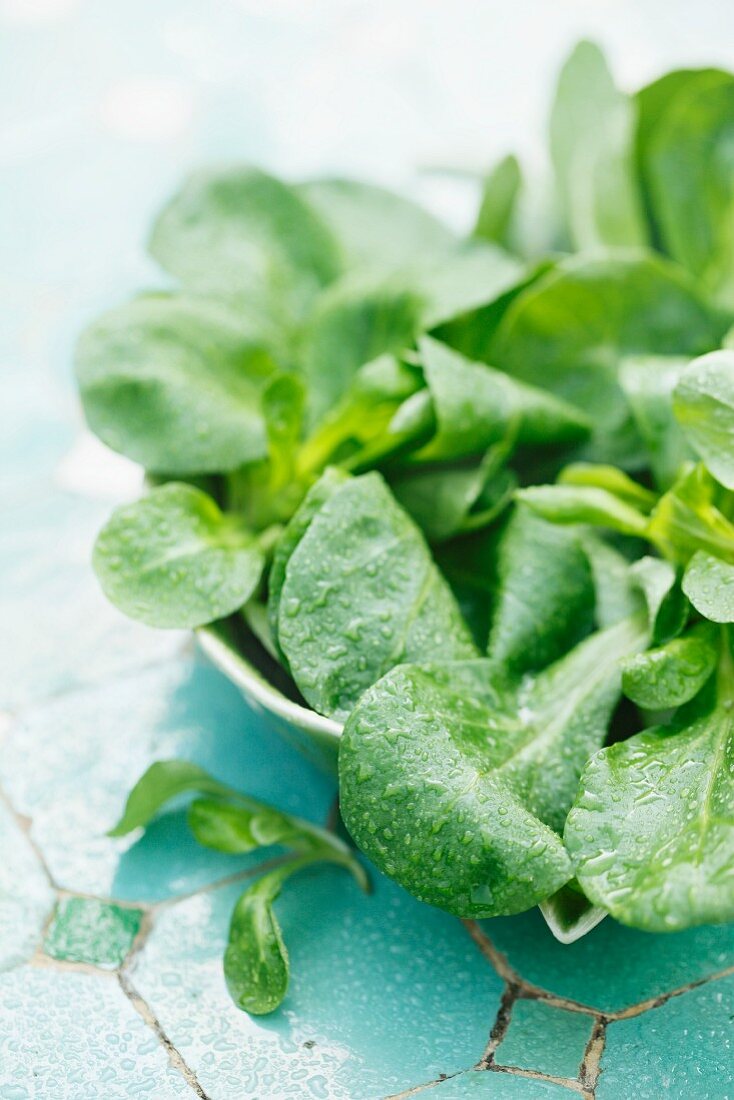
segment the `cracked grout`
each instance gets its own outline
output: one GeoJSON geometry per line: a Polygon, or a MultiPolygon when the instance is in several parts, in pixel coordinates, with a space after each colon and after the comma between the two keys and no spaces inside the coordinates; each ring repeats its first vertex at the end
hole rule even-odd
{"type": "Polygon", "coordinates": [[[585,1090],[585,1096],[590,1100],[594,1100],[596,1088],[601,1071],[601,1059],[604,1051],[608,1022],[606,1017],[600,1015],[594,1023],[591,1036],[586,1047],[579,1070],[579,1079],[585,1090]]]}
{"type": "Polygon", "coordinates": [[[124,969],[120,969],[115,975],[122,991],[142,1020],[154,1033],[167,1054],[171,1065],[181,1074],[188,1085],[201,1100],[211,1100],[202,1087],[193,1071],[169,1038],[154,1012],[135,988],[124,969]]]}
{"type": "Polygon", "coordinates": [[[488,1069],[493,1065],[495,1054],[507,1032],[510,1026],[514,1004],[520,992],[520,988],[517,984],[506,982],[496,1017],[490,1033],[489,1039],[481,1058],[477,1064],[479,1068],[488,1069]]]}
{"type": "Polygon", "coordinates": [[[499,952],[485,931],[474,920],[462,919],[462,923],[480,952],[502,979],[509,985],[517,986],[519,990],[518,996],[525,999],[544,1001],[552,1006],[598,1019],[602,1018],[609,1023],[632,1018],[661,1006],[671,999],[707,984],[734,974],[734,965],[709,974],[678,987],[619,1010],[606,1010],[574,1000],[552,992],[529,981],[513,968],[506,956],[499,952]]]}
{"type": "Polygon", "coordinates": [[[6,808],[27,840],[30,847],[51,889],[57,894],[60,888],[53,876],[44,855],[32,833],[33,820],[30,816],[23,814],[17,809],[4,789],[0,785],[0,801],[6,808]]]}

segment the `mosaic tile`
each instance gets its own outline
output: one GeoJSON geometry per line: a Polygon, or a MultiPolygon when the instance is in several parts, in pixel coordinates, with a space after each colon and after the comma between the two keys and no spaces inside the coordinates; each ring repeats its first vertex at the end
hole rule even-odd
{"type": "Polygon", "coordinates": [[[141,1019],[113,977],[24,966],[0,977],[0,1099],[5,1100],[125,1100],[150,1096],[150,1100],[179,1100],[193,1096],[190,1087],[172,1066],[156,1035],[141,1019]]]}
{"type": "Polygon", "coordinates": [[[559,1100],[568,1100],[579,1095],[556,1083],[497,1071],[467,1071],[417,1094],[426,1099],[436,1097],[440,1100],[462,1100],[466,1097],[488,1098],[488,1100],[559,1100]]]}
{"type": "Polygon", "coordinates": [[[47,491],[5,510],[0,538],[0,573],[3,577],[3,625],[13,644],[4,647],[0,675],[0,709],[15,710],[25,705],[36,704],[53,695],[161,660],[180,650],[186,636],[179,632],[155,631],[126,619],[103,596],[90,565],[94,538],[111,508],[56,492],[47,491]]]}
{"type": "Polygon", "coordinates": [[[244,1097],[345,1100],[370,1100],[475,1064],[483,1053],[501,1001],[502,983],[477,952],[458,920],[419,904],[387,880],[377,877],[374,894],[366,898],[343,872],[327,870],[304,874],[287,885],[276,908],[291,958],[291,986],[281,1011],[258,1019],[239,1012],[229,1000],[224,984],[221,958],[231,911],[239,888],[230,887],[183,901],[162,912],[130,976],[133,985],[144,997],[212,1100],[240,1100],[244,1097]]]}
{"type": "Polygon", "coordinates": [[[495,1061],[500,1065],[538,1071],[554,1077],[576,1078],[592,1031],[593,1019],[580,1013],[567,1011],[537,1000],[519,999],[513,1004],[509,1028],[498,1049],[495,1061]]]}
{"type": "Polygon", "coordinates": [[[523,978],[547,990],[603,1011],[615,1012],[683,986],[734,965],[734,927],[730,925],[701,927],[669,935],[654,935],[629,929],[608,918],[580,940],[570,945],[562,945],[553,938],[538,909],[519,916],[483,922],[483,927],[493,942],[523,978]]]}
{"type": "Polygon", "coordinates": [[[56,959],[89,964],[104,968],[113,969],[121,964],[130,950],[142,923],[143,911],[133,907],[123,907],[93,899],[74,897],[60,899],[43,943],[44,954],[56,959]]]}
{"type": "Polygon", "coordinates": [[[44,922],[53,905],[54,894],[30,844],[8,809],[0,801],[0,924],[0,971],[16,965],[32,955],[39,940],[44,922]]]}
{"type": "Polygon", "coordinates": [[[597,1100],[618,1100],[622,1097],[633,1097],[637,1100],[658,1100],[662,1095],[668,1100],[730,1100],[734,1093],[734,975],[710,983],[669,1000],[661,1006],[636,1017],[614,1022],[609,1026],[596,1093],[597,1100]]]}
{"type": "Polygon", "coordinates": [[[218,671],[190,657],[100,687],[66,695],[32,711],[7,731],[0,756],[0,778],[16,809],[32,819],[32,833],[43,852],[57,884],[74,892],[133,901],[150,901],[190,891],[258,862],[259,855],[231,856],[199,847],[186,827],[184,810],[165,813],[143,836],[113,840],[105,835],[120,814],[130,787],[152,761],[176,756],[196,761],[228,783],[307,818],[324,821],[334,795],[334,783],[282,743],[245,704],[239,692],[218,671]],[[30,753],[34,767],[26,766],[30,753]]]}

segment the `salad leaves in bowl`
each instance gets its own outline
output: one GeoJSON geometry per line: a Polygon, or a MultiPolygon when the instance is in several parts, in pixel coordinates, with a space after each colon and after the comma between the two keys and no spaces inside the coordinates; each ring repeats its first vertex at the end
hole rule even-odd
{"type": "MultiPolygon", "coordinates": [[[[485,177],[474,232],[462,238],[409,200],[371,185],[336,179],[287,184],[251,166],[196,173],[158,216],[149,249],[170,277],[167,289],[146,293],[92,323],[77,345],[77,374],[87,421],[103,442],[145,466],[150,491],[117,510],[98,536],[93,562],[105,593],[123,612],[154,627],[195,629],[205,650],[279,730],[338,772],[341,813],[350,837],[373,864],[422,900],[467,919],[512,914],[539,904],[556,936],[568,942],[608,915],[636,928],[661,932],[734,919],[734,255],[732,246],[734,76],[712,69],[673,72],[630,96],[618,89],[597,47],[582,42],[564,67],[551,109],[550,151],[559,206],[541,247],[528,248],[523,218],[530,183],[510,156],[485,177]]],[[[134,788],[117,832],[144,826],[169,798],[193,789],[190,824],[200,842],[232,852],[277,846],[292,854],[247,890],[236,907],[224,970],[235,1001],[250,1012],[270,1011],[286,995],[288,962],[273,906],[286,875],[319,860],[340,864],[365,883],[364,869],[343,837],[254,802],[182,761],[157,763],[134,788]]]]}

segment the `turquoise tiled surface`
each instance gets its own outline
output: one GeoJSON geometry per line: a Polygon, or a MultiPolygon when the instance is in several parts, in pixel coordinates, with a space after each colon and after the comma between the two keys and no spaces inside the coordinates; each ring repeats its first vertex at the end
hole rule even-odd
{"type": "Polygon", "coordinates": [[[510,965],[518,970],[527,982],[608,1014],[613,1014],[734,966],[734,930],[733,926],[703,927],[667,936],[655,936],[626,928],[608,919],[603,921],[592,933],[571,945],[562,945],[547,935],[544,921],[537,910],[515,918],[502,918],[484,924],[495,946],[505,954],[510,965]]]}
{"type": "Polygon", "coordinates": [[[668,937],[645,936],[606,922],[571,948],[554,943],[537,912],[472,928],[418,904],[383,879],[369,899],[338,871],[306,876],[289,883],[277,906],[293,961],[292,988],[280,1012],[253,1020],[234,1010],[224,990],[220,958],[231,903],[255,868],[252,857],[228,858],[195,846],[176,807],[140,838],[107,839],[131,782],[153,759],[182,754],[262,797],[318,821],[327,818],[333,783],[269,734],[227,681],[198,658],[186,636],[152,632],[123,620],[100,596],[88,564],[92,539],[113,501],[136,494],[139,476],[83,436],[69,371],[74,335],[91,315],[158,277],[141,249],[150,213],[190,166],[208,159],[251,159],[284,172],[363,172],[386,183],[408,184],[459,223],[466,218],[462,185],[413,175],[414,165],[442,161],[486,165],[534,124],[559,55],[580,32],[600,35],[632,81],[643,79],[670,61],[733,62],[734,10],[715,0],[699,0],[693,25],[684,0],[551,5],[521,0],[511,6],[428,0],[126,0],[0,0],[0,205],[6,216],[0,236],[0,555],[2,644],[0,714],[0,1100],[168,1100],[196,1096],[210,1100],[379,1100],[392,1096],[539,1098],[732,1100],[733,931],[713,927],[668,937]]]}
{"type": "Polygon", "coordinates": [[[539,1000],[518,999],[514,1002],[510,1024],[496,1057],[496,1063],[505,1066],[518,1066],[538,1071],[550,1076],[575,1079],[591,1038],[593,1021],[589,1016],[560,1008],[539,1000]]]}
{"type": "Polygon", "coordinates": [[[734,975],[670,999],[663,1005],[635,1018],[613,1022],[609,1027],[602,1063],[602,1072],[597,1093],[598,1100],[616,1100],[621,1096],[635,1096],[642,1100],[657,1100],[661,1096],[682,1100],[713,1097],[728,1098],[734,1094],[732,1083],[732,1066],[734,1062],[734,1038],[731,1031],[734,1018],[734,975]]]}
{"type": "Polygon", "coordinates": [[[479,1100],[561,1100],[574,1096],[567,1088],[552,1082],[501,1072],[486,1072],[468,1071],[438,1084],[423,1095],[440,1100],[461,1100],[465,1097],[475,1097],[479,1100]]]}

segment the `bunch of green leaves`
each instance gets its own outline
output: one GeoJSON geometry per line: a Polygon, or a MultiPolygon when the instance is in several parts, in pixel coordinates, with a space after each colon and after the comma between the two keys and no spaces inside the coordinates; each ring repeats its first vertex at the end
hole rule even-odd
{"type": "MultiPolygon", "coordinates": [[[[550,151],[557,210],[536,240],[526,221],[534,184],[511,154],[486,174],[474,231],[463,239],[417,205],[375,186],[336,179],[289,184],[248,166],[196,174],[155,221],[149,248],[170,277],[169,290],[146,294],[95,321],[78,342],[77,371],[87,422],[106,444],[145,466],[151,491],[115,512],[99,536],[93,562],[106,594],[126,613],[156,627],[193,628],[232,616],[240,639],[253,630],[292,697],[344,726],[338,769],[343,816],[351,834],[377,866],[420,898],[464,917],[490,917],[540,905],[557,935],[572,939],[607,912],[635,927],[665,930],[734,919],[733,665],[734,581],[734,150],[734,76],[715,69],[676,70],[631,95],[617,87],[600,50],[582,42],[561,72],[550,114],[550,151]]],[[[246,903],[238,943],[254,935],[253,903],[246,903]]],[[[256,912],[273,928],[267,877],[256,912]]],[[[229,968],[250,966],[240,950],[229,968]]]]}
{"type": "Polygon", "coordinates": [[[195,791],[197,796],[187,806],[187,823],[196,840],[205,847],[233,855],[264,851],[271,853],[265,870],[244,889],[233,910],[224,958],[224,974],[231,997],[237,1006],[252,1014],[266,1014],[278,1007],[286,996],[290,972],[288,951],[273,907],[287,879],[303,869],[319,863],[331,863],[349,871],[363,890],[369,891],[369,877],[351,849],[335,833],[288,814],[244,794],[223,783],[192,762],[171,759],[152,764],[130,792],[123,815],[108,835],[120,837],[147,826],[170,801],[195,791]],[[276,856],[274,849],[289,849],[289,856],[276,856]]]}

